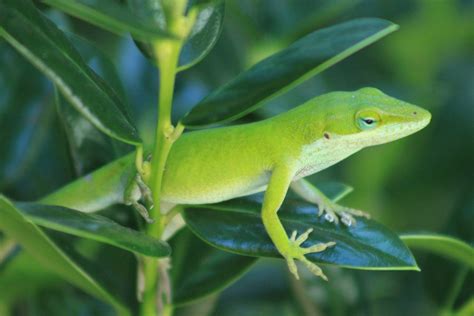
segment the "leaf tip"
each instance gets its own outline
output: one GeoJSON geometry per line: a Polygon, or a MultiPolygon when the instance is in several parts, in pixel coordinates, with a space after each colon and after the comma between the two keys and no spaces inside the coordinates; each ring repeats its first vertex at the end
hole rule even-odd
{"type": "Polygon", "coordinates": [[[170,257],[172,253],[172,249],[170,245],[167,243],[163,241],[164,246],[165,250],[164,252],[166,253],[161,257],[170,257]]]}
{"type": "Polygon", "coordinates": [[[398,31],[396,30],[400,29],[400,25],[396,24],[397,23],[392,23],[390,27],[391,30],[394,31],[398,31]]]}

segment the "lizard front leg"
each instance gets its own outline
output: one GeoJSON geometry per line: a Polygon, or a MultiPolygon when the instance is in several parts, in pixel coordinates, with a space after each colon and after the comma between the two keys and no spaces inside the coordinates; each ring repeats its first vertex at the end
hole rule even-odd
{"type": "Polygon", "coordinates": [[[286,260],[290,271],[298,280],[299,278],[296,265],[294,260],[301,260],[309,270],[316,275],[322,277],[325,281],[327,278],[319,267],[305,258],[305,254],[319,252],[323,251],[327,248],[335,245],[335,242],[321,243],[305,248],[301,247],[302,243],[307,239],[312,230],[308,230],[298,237],[296,230],[292,233],[291,238],[289,238],[277,214],[277,212],[281,205],[285,197],[293,175],[291,169],[285,166],[275,167],[272,173],[265,195],[262,210],[262,218],[266,231],[279,252],[286,260]]]}
{"type": "Polygon", "coordinates": [[[299,180],[291,183],[291,189],[300,196],[307,201],[318,205],[319,211],[318,216],[324,215],[324,218],[328,221],[338,223],[340,218],[340,221],[347,226],[355,225],[356,221],[355,216],[370,218],[370,215],[362,211],[343,206],[340,205],[330,199],[323,193],[308,181],[304,179],[299,180]]]}

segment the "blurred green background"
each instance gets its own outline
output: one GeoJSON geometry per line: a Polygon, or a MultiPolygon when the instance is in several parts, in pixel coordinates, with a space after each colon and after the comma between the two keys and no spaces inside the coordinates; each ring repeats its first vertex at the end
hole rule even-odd
{"type": "MultiPolygon", "coordinates": [[[[342,203],[369,212],[376,219],[397,232],[425,231],[450,234],[472,244],[474,239],[474,1],[470,0],[238,0],[228,0],[223,32],[214,49],[200,64],[178,75],[173,116],[178,119],[204,96],[259,60],[285,47],[295,40],[313,30],[357,17],[381,17],[399,24],[400,30],[345,60],[286,94],[271,101],[258,111],[244,118],[241,122],[257,120],[285,111],[317,95],[336,90],[354,90],[367,86],[377,87],[391,96],[422,106],[433,113],[432,123],[420,133],[394,143],[367,149],[312,178],[316,183],[327,180],[341,181],[356,188],[342,203]]],[[[324,267],[331,282],[325,283],[303,272],[303,281],[298,283],[289,277],[284,261],[279,260],[262,260],[244,277],[222,293],[178,310],[179,315],[433,315],[452,305],[457,308],[474,301],[474,273],[446,259],[416,251],[416,257],[422,272],[373,272],[324,267]]],[[[33,200],[72,180],[75,173],[68,153],[66,139],[54,109],[52,87],[32,67],[4,43],[0,42],[1,69],[0,74],[0,150],[7,154],[0,154],[0,191],[17,200],[33,200]],[[26,83],[20,79],[26,75],[31,77],[26,83]],[[7,111],[13,105],[18,111],[7,111]]],[[[127,96],[145,141],[151,142],[154,132],[158,81],[156,70],[140,53],[131,39],[118,37],[45,7],[47,15],[64,28],[92,40],[112,59],[119,70],[127,96]]],[[[35,273],[31,263],[23,262],[32,283],[17,291],[28,293],[41,278],[48,278],[48,286],[20,300],[17,310],[19,315],[52,315],[68,306],[69,315],[103,315],[110,312],[103,304],[49,275],[35,273]]],[[[106,161],[94,161],[87,170],[106,161]]]]}

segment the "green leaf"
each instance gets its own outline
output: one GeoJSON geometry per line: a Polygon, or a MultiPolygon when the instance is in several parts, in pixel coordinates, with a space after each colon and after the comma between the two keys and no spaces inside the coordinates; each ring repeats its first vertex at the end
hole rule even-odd
{"type": "Polygon", "coordinates": [[[58,114],[67,138],[70,155],[76,176],[80,176],[92,171],[116,158],[112,141],[114,141],[101,132],[94,126],[83,116],[75,109],[69,105],[56,89],[55,99],[58,114]]]}
{"type": "Polygon", "coordinates": [[[50,79],[54,82],[66,99],[84,116],[103,132],[114,138],[130,144],[140,144],[141,141],[129,115],[125,112],[125,107],[117,95],[97,74],[88,67],[82,58],[60,30],[37,10],[29,0],[0,0],[0,34],[27,59],[50,79]]]}
{"type": "Polygon", "coordinates": [[[113,292],[113,289],[107,289],[98,281],[91,276],[90,271],[85,269],[86,266],[78,264],[79,254],[73,254],[73,250],[69,241],[58,242],[58,240],[54,240],[42,229],[38,227],[25,218],[17,208],[6,198],[0,195],[0,228],[9,236],[17,241],[23,248],[26,251],[45,267],[61,276],[61,277],[89,293],[111,304],[124,313],[128,314],[127,308],[113,292]]]}
{"type": "Polygon", "coordinates": [[[127,113],[131,113],[130,102],[126,102],[127,98],[124,86],[121,79],[118,71],[114,63],[109,55],[101,49],[94,43],[83,37],[73,33],[65,31],[66,36],[78,51],[87,64],[108,83],[122,101],[122,105],[125,107],[122,110],[127,113]]]}
{"type": "MultiPolygon", "coordinates": [[[[325,221],[323,217],[317,217],[318,210],[316,206],[297,200],[288,199],[279,210],[278,214],[288,234],[295,230],[300,234],[310,228],[314,229],[303,246],[324,242],[335,241],[336,246],[319,253],[309,254],[307,258],[316,263],[331,264],[351,268],[377,270],[418,270],[415,260],[410,252],[396,234],[374,221],[358,217],[356,226],[346,227],[341,224],[336,224],[325,221]]],[[[213,205],[188,207],[183,214],[190,229],[201,238],[212,245],[223,250],[248,256],[267,257],[281,257],[265,231],[261,218],[260,212],[262,200],[259,196],[255,197],[243,198],[213,205]]]]}
{"type": "Polygon", "coordinates": [[[16,298],[25,297],[32,294],[40,288],[57,285],[62,282],[60,278],[51,271],[47,269],[40,264],[31,256],[24,251],[22,251],[16,256],[14,261],[3,270],[0,270],[0,289],[8,289],[8,291],[0,291],[0,302],[4,302],[10,305],[16,298]]]}
{"type": "Polygon", "coordinates": [[[322,183],[315,186],[322,192],[330,199],[335,202],[338,202],[353,191],[352,187],[342,183],[336,182],[325,182],[327,183],[322,183]]]}
{"type": "Polygon", "coordinates": [[[474,247],[461,240],[449,236],[434,234],[406,234],[399,236],[410,248],[424,250],[435,253],[444,257],[452,259],[468,266],[472,269],[474,269],[474,247]]]}
{"type": "Polygon", "coordinates": [[[215,3],[208,4],[206,5],[202,4],[202,8],[198,14],[194,25],[181,51],[179,62],[178,71],[183,71],[195,65],[203,59],[211,51],[218,39],[223,28],[225,9],[225,1],[214,1],[215,3]]]}
{"type": "Polygon", "coordinates": [[[241,117],[255,110],[268,100],[287,91],[328,68],[347,57],[398,29],[397,25],[385,20],[373,18],[365,18],[350,21],[316,31],[295,42],[287,48],[258,63],[229,82],[202,100],[182,120],[183,124],[190,128],[202,128],[213,124],[232,121],[241,117]]]}
{"type": "MultiPolygon", "coordinates": [[[[65,99],[56,92],[56,105],[60,119],[66,133],[73,166],[77,175],[83,175],[131,151],[133,147],[110,138],[99,130],[75,109],[69,105],[65,99]]],[[[74,34],[66,33],[68,37],[84,58],[90,67],[109,83],[122,101],[126,114],[131,112],[126,96],[125,91],[117,71],[113,63],[103,52],[88,41],[74,34]]]]}
{"type": "Polygon", "coordinates": [[[47,138],[48,128],[54,115],[54,107],[50,106],[48,95],[49,89],[38,72],[15,51],[5,43],[0,43],[0,125],[2,129],[1,133],[0,150],[0,191],[4,191],[10,185],[21,177],[30,166],[37,162],[37,157],[47,138]]]}
{"type": "Polygon", "coordinates": [[[26,218],[35,224],[47,228],[80,237],[94,240],[121,248],[125,250],[148,256],[157,257],[165,257],[170,255],[170,247],[164,242],[151,237],[146,234],[124,227],[105,217],[99,215],[89,214],[63,207],[37,204],[35,203],[16,203],[17,209],[26,218]]]}
{"type": "Polygon", "coordinates": [[[173,249],[171,274],[173,287],[173,305],[181,305],[202,298],[215,292],[219,291],[228,286],[235,281],[242,275],[256,262],[257,258],[237,255],[222,251],[208,245],[192,234],[188,229],[184,228],[170,241],[173,249]]]}
{"type": "Polygon", "coordinates": [[[135,15],[126,7],[112,0],[42,0],[46,3],[77,18],[81,19],[85,21],[119,35],[124,35],[129,33],[134,37],[143,40],[154,40],[166,38],[173,38],[175,37],[154,25],[144,23],[142,19],[135,15]]]}
{"type": "MultiPolygon", "coordinates": [[[[225,10],[225,1],[208,1],[205,3],[193,3],[190,10],[196,9],[198,12],[195,22],[181,50],[178,66],[178,71],[183,71],[193,66],[202,60],[211,51],[218,39],[223,28],[223,22],[225,10]]],[[[158,1],[129,0],[130,7],[138,15],[159,27],[166,28],[165,13],[158,1]]],[[[145,56],[157,65],[158,64],[151,41],[135,41],[136,45],[145,56]]]]}

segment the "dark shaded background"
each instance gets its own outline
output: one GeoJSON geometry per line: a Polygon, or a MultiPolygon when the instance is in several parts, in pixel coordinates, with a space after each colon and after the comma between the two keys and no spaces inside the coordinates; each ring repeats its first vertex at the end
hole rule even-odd
{"type": "MultiPolygon", "coordinates": [[[[356,17],[381,17],[399,24],[400,30],[340,63],[283,96],[269,102],[265,107],[246,117],[242,121],[256,120],[282,112],[322,93],[340,90],[354,90],[367,86],[376,87],[393,96],[421,106],[433,113],[432,123],[424,130],[408,138],[389,144],[364,150],[334,167],[312,177],[313,181],[337,180],[351,185],[356,189],[343,203],[369,212],[378,220],[398,232],[425,231],[450,234],[473,244],[474,235],[474,0],[386,0],[336,0],[332,1],[288,0],[228,0],[225,26],[217,45],[204,61],[179,75],[176,87],[174,117],[178,119],[205,95],[257,61],[277,51],[307,33],[319,28],[356,17]]],[[[283,260],[262,260],[243,278],[225,291],[220,297],[214,296],[200,303],[180,310],[181,315],[205,315],[207,310],[214,315],[435,315],[452,301],[457,308],[470,300],[474,305],[474,276],[472,271],[468,272],[458,296],[451,297],[457,278],[464,273],[463,268],[448,260],[416,251],[416,256],[422,272],[386,272],[360,271],[325,267],[331,282],[325,283],[303,272],[303,283],[297,283],[290,278],[283,260]]],[[[25,61],[18,61],[15,51],[0,41],[0,126],[1,130],[0,155],[0,191],[18,200],[33,200],[63,185],[75,176],[63,130],[55,113],[51,86],[25,61]],[[29,80],[23,81],[21,76],[30,76],[29,80]],[[17,111],[8,111],[13,106],[17,111]]],[[[134,116],[146,141],[150,142],[154,133],[158,81],[155,68],[141,55],[130,39],[120,38],[54,11],[45,11],[59,24],[94,41],[115,63],[119,69],[134,116]]],[[[23,305],[37,306],[29,315],[50,315],[67,304],[73,314],[83,312],[84,302],[89,302],[87,313],[106,314],[102,305],[86,295],[52,278],[51,286],[24,300],[23,305]]],[[[106,161],[93,161],[87,170],[106,161]]]]}

